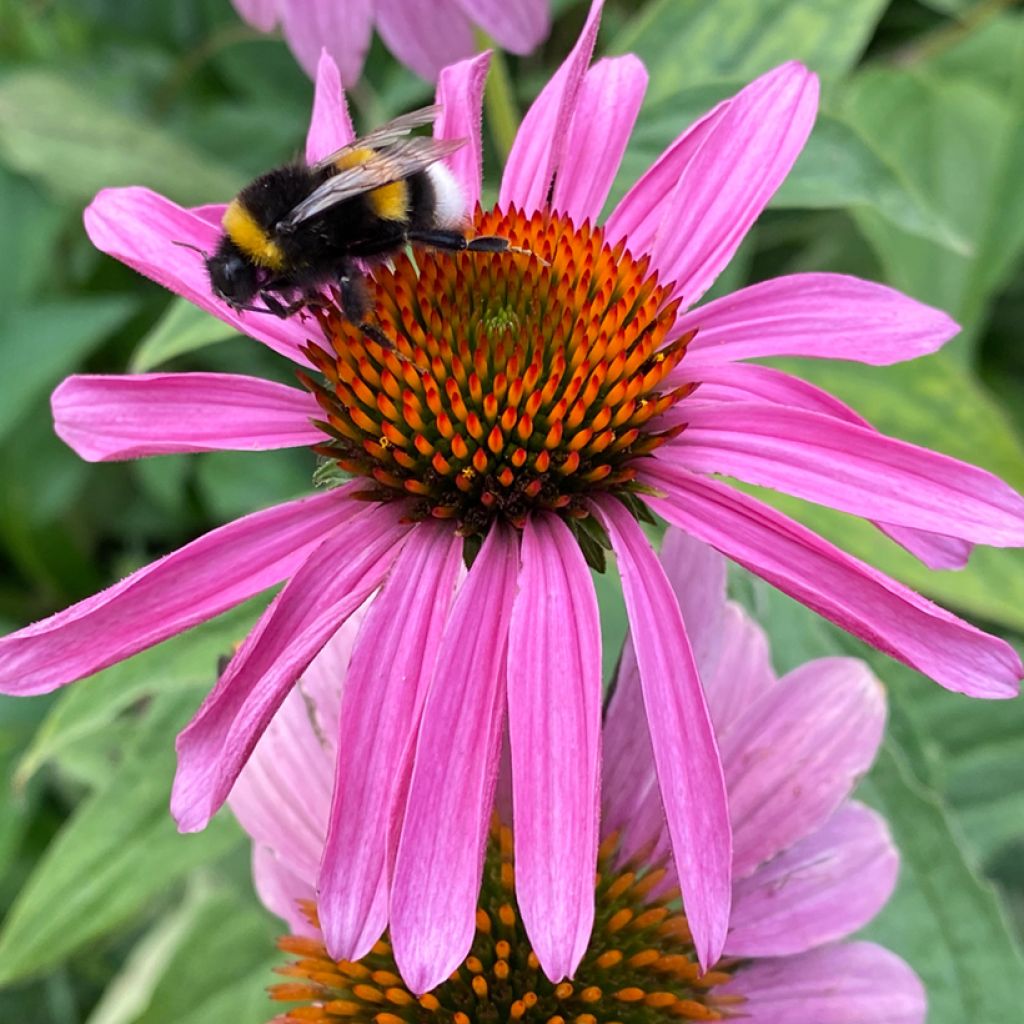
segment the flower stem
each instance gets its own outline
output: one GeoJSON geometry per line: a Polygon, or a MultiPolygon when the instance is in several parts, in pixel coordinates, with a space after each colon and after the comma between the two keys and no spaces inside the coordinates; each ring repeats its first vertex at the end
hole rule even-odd
{"type": "Polygon", "coordinates": [[[502,50],[485,38],[484,43],[493,47],[493,54],[485,94],[485,106],[491,136],[497,148],[503,167],[508,158],[519,126],[520,117],[506,59],[502,50]]]}

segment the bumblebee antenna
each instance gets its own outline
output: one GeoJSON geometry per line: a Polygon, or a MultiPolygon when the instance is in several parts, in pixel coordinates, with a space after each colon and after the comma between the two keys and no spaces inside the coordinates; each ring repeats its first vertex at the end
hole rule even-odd
{"type": "Polygon", "coordinates": [[[209,260],[209,254],[204,250],[190,243],[176,240],[172,240],[172,244],[181,247],[189,249],[198,253],[206,260],[209,260]]]}

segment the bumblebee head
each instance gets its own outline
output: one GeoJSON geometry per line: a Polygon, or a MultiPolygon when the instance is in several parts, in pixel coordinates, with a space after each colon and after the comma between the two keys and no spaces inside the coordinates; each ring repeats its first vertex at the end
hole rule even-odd
{"type": "Polygon", "coordinates": [[[233,306],[242,306],[250,304],[260,287],[259,269],[225,236],[214,254],[206,258],[205,262],[213,292],[221,299],[233,306]]]}

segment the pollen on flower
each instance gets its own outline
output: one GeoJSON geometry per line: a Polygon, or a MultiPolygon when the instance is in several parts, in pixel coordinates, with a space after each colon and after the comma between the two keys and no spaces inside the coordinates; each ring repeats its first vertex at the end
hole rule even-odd
{"type": "Polygon", "coordinates": [[[520,251],[496,254],[432,252],[400,255],[391,267],[377,269],[370,285],[377,329],[369,336],[331,307],[315,311],[325,340],[306,349],[321,377],[302,376],[323,410],[326,438],[316,451],[349,474],[369,480],[363,496],[371,500],[408,499],[413,519],[432,517],[450,520],[467,536],[483,533],[496,517],[520,527],[532,509],[554,510],[570,522],[587,517],[585,499],[597,491],[633,495],[638,461],[683,428],[658,424],[658,417],[692,390],[693,385],[668,389],[664,381],[682,358],[692,334],[665,345],[678,306],[645,259],[634,260],[622,244],[608,245],[601,229],[546,211],[528,217],[513,209],[476,214],[475,232],[505,237],[520,251]]]}
{"type": "MultiPolygon", "coordinates": [[[[360,963],[331,960],[320,940],[293,936],[280,939],[279,948],[297,958],[276,972],[290,980],[269,989],[272,1000],[301,1004],[275,1017],[275,1024],[314,1022],[326,1024],[480,1024],[520,1020],[526,1024],[648,1024],[722,1020],[741,1014],[741,997],[716,994],[715,990],[730,979],[733,962],[720,962],[712,971],[701,973],[677,891],[665,885],[666,869],[646,863],[646,853],[620,865],[614,839],[604,844],[599,857],[594,928],[590,946],[573,979],[552,984],[543,973],[515,907],[511,831],[495,824],[491,832],[472,949],[458,969],[432,992],[416,997],[404,987],[387,940],[380,940],[360,963]]],[[[309,901],[302,906],[312,925],[319,927],[316,906],[309,901]]]]}

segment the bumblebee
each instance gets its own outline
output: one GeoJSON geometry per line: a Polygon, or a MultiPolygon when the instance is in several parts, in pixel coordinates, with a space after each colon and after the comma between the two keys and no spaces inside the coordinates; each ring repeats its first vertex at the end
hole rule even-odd
{"type": "Polygon", "coordinates": [[[339,289],[344,315],[365,328],[370,305],[362,271],[367,264],[387,260],[408,243],[455,251],[504,252],[510,248],[506,239],[490,236],[467,239],[463,231],[466,203],[456,180],[441,161],[467,142],[409,135],[414,128],[433,123],[441,107],[431,106],[409,113],[356,140],[314,164],[293,163],[269,171],[246,186],[228,206],[222,218],[223,233],[213,254],[204,256],[212,292],[238,310],[272,313],[283,318],[319,300],[319,289],[331,283],[339,289]]]}

